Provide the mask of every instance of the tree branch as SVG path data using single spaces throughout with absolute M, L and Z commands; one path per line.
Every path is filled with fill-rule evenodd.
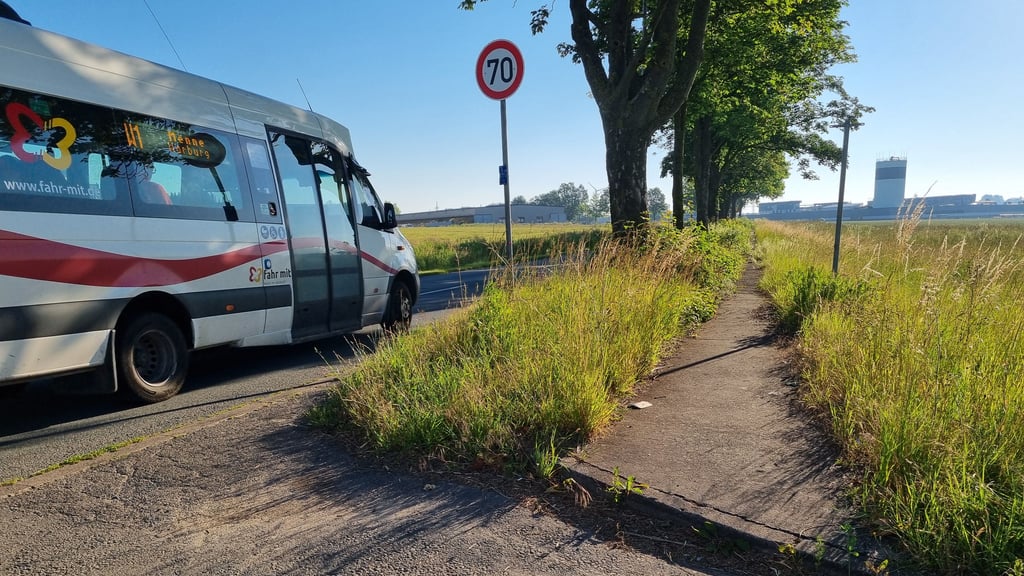
M 642 123 L 646 125 L 653 124 L 658 111 L 659 104 L 669 83 L 675 72 L 678 64 L 676 57 L 678 34 L 680 22 L 679 13 L 681 0 L 664 0 L 658 3 L 652 26 L 652 42 L 653 50 L 644 67 L 638 59 L 633 68 L 636 73 L 643 73 L 642 84 L 631 97 L 630 107 L 642 114 Z M 668 121 L 666 119 L 651 128 L 651 132 Z
M 679 56 L 681 61 L 677 66 L 675 78 L 658 106 L 657 114 L 653 121 L 657 127 L 667 122 L 687 99 L 693 86 L 704 52 L 704 41 L 706 36 L 711 4 L 711 0 L 695 0 L 691 17 L 691 22 L 685 52 Z
M 596 21 L 596 16 L 588 9 L 586 0 L 570 0 L 570 9 L 572 16 L 571 33 L 576 49 L 576 54 L 583 66 L 586 78 L 596 101 L 604 114 L 604 104 L 608 100 L 609 80 L 590 26 Z
M 602 14 L 602 19 L 606 26 L 604 37 L 607 44 L 606 48 L 608 60 L 608 77 L 610 88 L 609 96 L 615 103 L 623 103 L 623 88 L 629 85 L 635 72 L 628 69 L 628 65 L 632 59 L 632 24 L 629 18 L 631 12 L 628 0 L 611 0 L 611 7 L 606 9 Z

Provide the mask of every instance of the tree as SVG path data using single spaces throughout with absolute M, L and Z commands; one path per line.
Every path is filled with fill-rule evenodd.
M 664 213 L 668 211 L 669 207 L 664 194 L 658 187 L 648 189 L 647 198 L 647 203 L 650 221 L 653 222 L 661 219 Z
M 591 198 L 588 211 L 590 216 L 597 218 L 606 217 L 610 215 L 610 206 L 609 193 L 607 188 L 602 188 L 604 189 L 597 190 Z
M 574 221 L 585 215 L 588 207 L 588 194 L 585 187 L 570 182 L 561 184 L 559 188 L 533 198 L 530 203 L 536 205 L 556 206 L 564 208 L 567 220 Z
M 712 0 L 568 0 L 572 19 L 570 30 L 573 43 L 560 46 L 562 54 L 581 64 L 601 117 L 605 139 L 610 208 L 613 230 L 620 234 L 641 225 L 647 206 L 646 193 L 647 179 L 646 168 L 647 152 L 654 132 L 666 124 L 688 97 L 703 55 L 704 39 Z M 531 26 L 534 33 L 544 30 L 550 9 L 545 5 L 532 12 Z M 471 9 L 482 0 L 461 0 L 460 8 Z
M 694 186 L 691 178 L 685 175 L 682 169 L 682 158 L 673 150 L 662 159 L 661 168 L 661 178 L 673 175 L 673 188 L 671 192 L 672 216 L 676 226 L 682 228 L 686 220 L 686 213 L 693 212 L 694 194 Z M 684 175 L 680 178 L 675 177 L 676 173 Z M 674 122 L 670 129 L 674 129 Z M 672 148 L 671 143 L 667 147 Z
M 670 162 L 663 163 L 673 174 L 673 204 L 681 206 L 683 175 L 691 176 L 695 184 L 694 202 L 698 219 L 705 224 L 726 214 L 738 212 L 739 197 L 733 199 L 723 187 L 723 182 L 745 182 L 740 196 L 757 193 L 752 185 L 756 181 L 764 194 L 779 193 L 789 168 L 779 164 L 778 152 L 796 159 L 798 168 L 805 177 L 815 177 L 809 166 L 811 159 L 831 169 L 839 164 L 840 147 L 821 136 L 840 118 L 856 117 L 869 110 L 845 93 L 840 79 L 825 73 L 833 64 L 855 60 L 838 13 L 845 0 L 778 0 L 766 3 L 751 3 L 740 0 L 720 0 L 716 5 L 716 16 L 709 27 L 705 59 L 690 98 L 673 119 L 673 125 L 662 133 L 673 149 Z M 838 94 L 839 98 L 823 105 L 819 100 L 827 92 Z M 683 223 L 677 212 L 677 223 Z
M 775 198 L 781 195 L 784 188 L 785 180 L 789 175 L 789 164 L 783 151 L 764 151 L 751 149 L 745 151 L 741 156 L 722 170 L 718 193 L 718 212 L 714 215 L 717 219 L 738 217 L 744 205 L 763 197 Z
M 524 197 L 526 196 L 518 195 L 511 199 L 510 203 L 514 205 L 518 205 L 527 204 L 527 199 Z

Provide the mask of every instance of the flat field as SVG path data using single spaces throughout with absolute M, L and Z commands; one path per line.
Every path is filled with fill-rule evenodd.
M 506 253 L 506 232 L 504 224 L 469 224 L 438 227 L 403 227 L 402 232 L 411 242 L 416 253 L 421 272 L 435 272 L 474 268 L 486 268 L 502 261 Z M 557 246 L 574 245 L 582 241 L 594 244 L 604 235 L 611 232 L 609 225 L 585 225 L 566 223 L 552 224 L 516 224 L 512 225 L 513 250 L 514 258 L 519 261 L 549 257 L 553 248 Z

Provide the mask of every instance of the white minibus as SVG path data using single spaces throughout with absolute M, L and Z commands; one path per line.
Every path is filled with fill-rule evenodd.
M 289 344 L 354 331 L 379 323 L 389 330 L 408 328 L 420 287 L 413 249 L 397 228 L 395 208 L 378 200 L 366 170 L 355 162 L 349 130 L 327 117 L 204 78 L 13 21 L 0 19 L 0 386 L 88 371 L 150 403 L 177 394 L 185 381 L 190 351 L 209 347 Z

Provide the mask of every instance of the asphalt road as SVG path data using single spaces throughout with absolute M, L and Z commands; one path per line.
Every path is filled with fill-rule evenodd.
M 76 455 L 87 454 L 111 445 L 175 428 L 238 404 L 276 392 L 311 385 L 331 377 L 332 369 L 341 363 L 354 361 L 355 355 L 351 342 L 355 340 L 357 348 L 372 345 L 376 327 L 352 336 L 290 346 L 203 351 L 194 355 L 187 382 L 182 392 L 167 401 L 152 405 L 134 405 L 119 396 L 84 392 L 68 382 L 43 382 L 31 384 L 20 394 L 0 397 L 0 481 L 25 477 Z M 432 321 L 466 298 L 480 293 L 488 271 L 469 272 L 421 277 L 421 298 L 415 309 L 414 326 Z

